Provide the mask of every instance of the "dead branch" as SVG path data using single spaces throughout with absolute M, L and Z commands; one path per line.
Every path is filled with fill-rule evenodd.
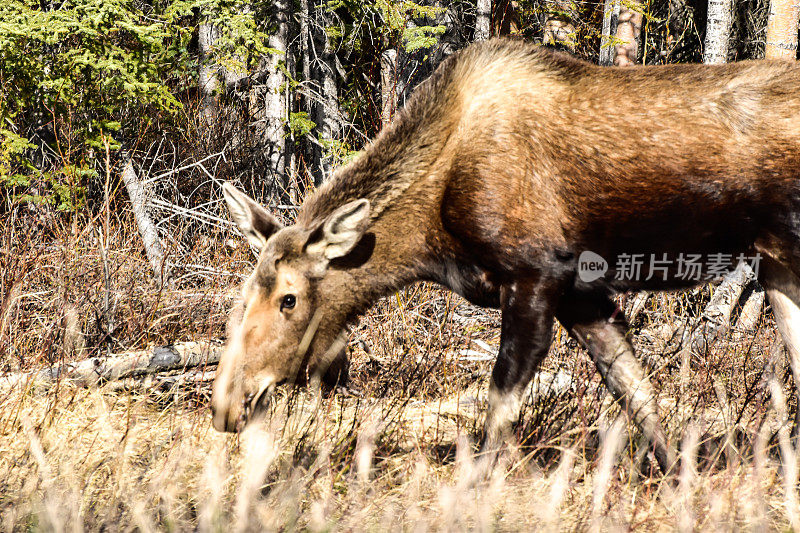
M 125 154 L 125 164 L 122 175 L 131 203 L 136 223 L 144 245 L 145 251 L 157 280 L 164 281 L 169 279 L 169 269 L 165 259 L 164 251 L 158 236 L 157 229 L 147 211 L 147 193 L 135 171 L 131 159 Z

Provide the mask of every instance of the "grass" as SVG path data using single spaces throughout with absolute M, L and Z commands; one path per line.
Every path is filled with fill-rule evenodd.
M 50 390 L 0 390 L 0 526 L 4 530 L 312 530 L 600 530 L 785 529 L 798 526 L 797 457 L 785 425 L 795 409 L 793 387 L 774 325 L 767 311 L 755 332 L 734 333 L 682 367 L 673 330 L 701 310 L 709 289 L 692 294 L 653 295 L 633 325 L 632 339 L 652 371 L 669 435 L 684 457 L 673 486 L 662 478 L 642 437 L 610 400 L 589 359 L 559 328 L 540 380 L 535 383 L 516 430 L 519 444 L 492 463 L 477 452 L 491 361 L 473 355 L 489 352 L 499 342 L 499 314 L 474 308 L 453 295 L 429 285 L 415 285 L 376 305 L 353 331 L 349 349 L 353 360 L 351 394 L 323 396 L 312 390 L 281 390 L 267 419 L 239 435 L 220 435 L 210 427 L 208 383 L 186 384 L 166 392 L 157 388 L 73 388 L 65 384 Z M 182 267 L 172 288 L 154 284 L 131 221 L 123 215 L 111 219 L 105 246 L 98 236 L 99 220 L 86 216 L 65 224 L 18 210 L 11 214 L 0 238 L 0 370 L 21 371 L 60 361 L 172 342 L 220 338 L 240 275 L 247 273 L 250 252 L 227 227 L 201 235 L 175 235 L 172 253 L 208 263 Z

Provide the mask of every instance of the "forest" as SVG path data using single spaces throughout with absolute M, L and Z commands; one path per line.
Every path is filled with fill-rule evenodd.
M 351 383 L 329 395 L 312 388 L 278 390 L 266 421 L 230 436 L 211 427 L 210 387 L 226 340 L 226 322 L 257 259 L 227 213 L 221 185 L 232 182 L 289 225 L 305 199 L 350 161 L 392 120 L 418 85 L 452 54 L 474 42 L 497 38 L 526 40 L 610 69 L 669 64 L 797 60 L 800 7 L 796 0 L 420 0 L 275 0 L 264 2 L 233 0 L 8 0 L 0 4 L 0 512 L 2 530 L 425 530 L 800 529 L 799 451 L 789 433 L 798 406 L 795 383 L 765 292 L 745 266 L 717 282 L 680 293 L 626 293 L 617 297 L 631 324 L 630 336 L 656 388 L 669 439 L 680 453 L 681 467 L 666 481 L 641 433 L 610 396 L 586 352 L 557 324 L 552 348 L 527 397 L 515 431 L 519 444 L 488 469 L 478 459 L 487 388 L 500 337 L 500 312 L 477 307 L 434 284 L 418 283 L 381 300 L 353 328 L 348 340 Z M 648 107 L 639 94 L 608 94 L 617 106 Z M 621 124 L 610 143 L 624 143 L 638 132 L 635 124 Z

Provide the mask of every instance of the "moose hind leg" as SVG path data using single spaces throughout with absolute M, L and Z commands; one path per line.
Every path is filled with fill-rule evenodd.
M 800 278 L 787 267 L 768 256 L 762 258 L 759 276 L 764 286 L 780 333 L 786 349 L 796 388 L 796 397 L 800 400 L 800 305 Z M 796 439 L 800 425 L 800 404 L 795 412 L 795 419 L 792 434 Z
M 536 282 L 524 281 L 515 282 L 501 289 L 501 300 L 502 318 L 500 351 L 492 373 L 489 391 L 489 402 L 485 427 L 484 449 L 491 451 L 498 448 L 510 437 L 513 423 L 518 419 L 522 393 L 533 377 L 550 346 L 554 313 L 555 283 L 540 280 Z
M 628 325 L 623 313 L 606 294 L 592 294 L 586 295 L 570 294 L 562 299 L 557 315 L 558 320 L 588 351 L 610 392 L 626 409 L 654 447 L 655 455 L 661 469 L 667 475 L 675 465 L 676 456 L 666 437 L 666 433 L 661 423 L 653 387 L 643 368 L 635 356 L 633 348 L 626 336 Z

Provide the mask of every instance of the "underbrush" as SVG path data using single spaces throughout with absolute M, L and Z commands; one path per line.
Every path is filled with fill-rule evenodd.
M 266 420 L 240 435 L 221 435 L 210 427 L 207 381 L 162 389 L 76 388 L 64 384 L 45 390 L 0 389 L 0 513 L 3 529 L 257 530 L 261 529 L 358 530 L 466 529 L 497 530 L 669 529 L 784 528 L 798 526 L 797 457 L 788 440 L 786 422 L 794 408 L 791 381 L 779 339 L 768 309 L 754 332 L 732 332 L 702 357 L 680 359 L 680 325 L 698 315 L 710 291 L 651 296 L 633 324 L 631 336 L 659 391 L 662 416 L 673 444 L 684 451 L 680 469 L 665 483 L 640 435 L 612 403 L 588 356 L 558 327 L 553 347 L 523 409 L 517 432 L 519 445 L 496 458 L 482 456 L 478 447 L 488 379 L 499 338 L 499 313 L 480 309 L 437 287 L 419 283 L 380 302 L 358 323 L 351 335 L 352 380 L 348 392 L 323 396 L 311 390 L 281 390 Z M 177 342 L 220 338 L 240 281 L 250 270 L 254 256 L 229 226 L 175 237 L 171 244 L 185 258 L 168 284 L 154 281 L 131 218 L 123 213 L 106 224 L 100 215 L 76 217 L 68 223 L 17 208 L 6 217 L 0 255 L 0 370 L 13 373 L 59 362 Z

